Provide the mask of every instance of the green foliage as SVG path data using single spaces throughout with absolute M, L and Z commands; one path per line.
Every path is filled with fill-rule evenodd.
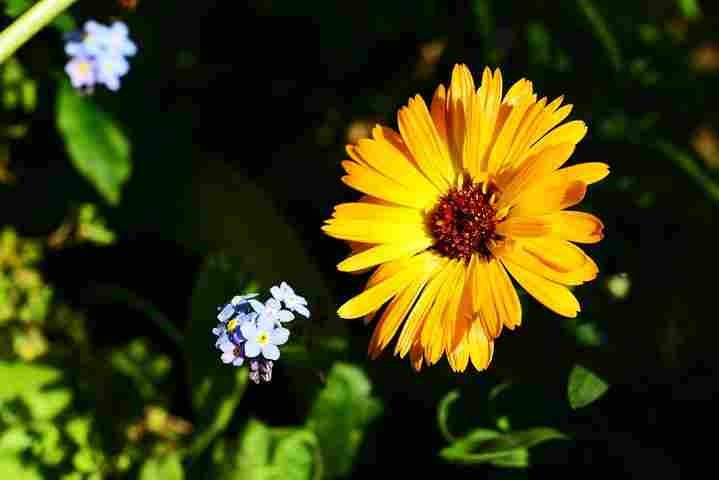
M 223 254 L 215 254 L 207 258 L 197 279 L 190 303 L 190 317 L 186 335 L 189 371 L 192 395 L 192 403 L 197 415 L 197 433 L 191 452 L 198 454 L 208 446 L 212 440 L 226 428 L 247 386 L 248 378 L 246 369 L 222 368 L 216 349 L 212 346 L 213 338 L 210 332 L 215 322 L 214 315 L 217 311 L 217 307 L 225 303 L 235 295 L 255 290 L 256 286 L 239 259 Z M 198 345 L 197 339 L 207 339 Z
M 565 435 L 555 429 L 542 427 L 508 433 L 503 433 L 496 431 L 482 428 L 474 430 L 441 450 L 440 455 L 446 460 L 453 463 L 472 465 L 487 463 L 500 467 L 519 467 L 524 468 L 528 466 L 529 454 L 529 448 L 551 440 L 566 439 Z
M 27 11 L 35 2 L 32 0 L 6 0 L 4 10 L 5 15 L 13 18 L 19 16 Z M 69 32 L 76 28 L 76 24 L 74 19 L 69 13 L 65 12 L 56 17 L 52 23 L 53 26 L 62 32 Z
M 349 474 L 366 430 L 370 423 L 380 415 L 382 408 L 380 401 L 371 395 L 371 384 L 362 370 L 349 364 L 337 363 L 329 373 L 324 389 L 320 391 L 308 416 L 307 425 L 317 436 L 321 448 L 326 474 L 331 478 Z
M 79 95 L 67 82 L 62 82 L 57 101 L 57 125 L 63 137 L 67 151 L 74 166 L 93 185 L 106 201 L 115 206 L 120 202 L 122 187 L 129 178 L 131 171 L 131 150 L 129 141 L 114 119 L 96 105 L 93 99 Z
M 139 480 L 181 480 L 185 478 L 179 455 L 176 453 L 170 453 L 163 456 L 150 458 L 144 463 L 140 471 Z
M 606 382 L 590 370 L 580 365 L 575 365 L 570 372 L 567 388 L 567 393 L 570 405 L 574 409 L 582 408 L 592 403 L 605 394 L 609 387 Z

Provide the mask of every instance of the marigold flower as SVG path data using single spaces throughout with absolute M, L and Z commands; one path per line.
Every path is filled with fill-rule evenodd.
M 598 266 L 574 243 L 594 243 L 602 239 L 603 223 L 591 214 L 567 209 L 583 200 L 588 185 L 603 179 L 610 171 L 605 163 L 585 163 L 562 168 L 588 130 L 584 122 L 575 120 L 562 124 L 572 110 L 572 105 L 561 106 L 563 98 L 538 100 L 530 80 L 520 79 L 504 95 L 501 71 L 485 68 L 478 90 L 467 66 L 455 65 L 449 88 L 439 85 L 429 107 L 418 94 L 398 111 L 399 132 L 377 125 L 371 136 L 347 147 L 350 159 L 341 163 L 347 173 L 341 181 L 365 195 L 356 202 L 337 205 L 323 228 L 326 234 L 348 242 L 353 254 L 337 265 L 340 271 L 361 272 L 376 267 L 363 292 L 339 307 L 338 316 L 349 319 L 364 317 L 370 322 L 382 310 L 368 349 L 374 359 L 398 335 L 394 353 L 403 359 L 408 353 L 415 369 L 434 364 L 446 355 L 452 371 L 464 371 L 470 361 L 477 370 L 487 369 L 493 357 L 495 340 L 505 326 L 511 330 L 521 324 L 521 306 L 510 276 L 536 299 L 561 316 L 575 317 L 581 305 L 568 288 L 596 278 Z

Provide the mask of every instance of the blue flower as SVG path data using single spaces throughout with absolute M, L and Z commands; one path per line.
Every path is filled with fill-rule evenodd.
M 280 356 L 279 346 L 285 344 L 289 338 L 290 331 L 283 327 L 277 327 L 274 318 L 260 316 L 256 323 L 251 321 L 243 323 L 240 328 L 242 335 L 246 340 L 244 347 L 244 352 L 246 357 L 251 358 L 257 357 L 261 354 L 266 360 L 277 360 Z
M 286 282 L 282 282 L 279 287 L 273 286 L 270 291 L 273 297 L 278 301 L 284 302 L 286 308 L 309 318 L 310 313 L 307 307 L 307 300 L 303 297 L 296 295 L 294 291 Z
M 67 36 L 67 42 L 65 46 L 65 52 L 72 58 L 66 67 L 66 71 L 70 77 L 71 83 L 77 88 L 86 88 L 91 89 L 96 84 L 101 84 L 113 91 L 120 89 L 120 78 L 127 74 L 129 70 L 129 64 L 126 57 L 134 56 L 137 52 L 137 46 L 129 39 L 127 26 L 122 22 L 114 22 L 110 27 L 92 20 L 85 22 L 83 33 L 75 32 Z

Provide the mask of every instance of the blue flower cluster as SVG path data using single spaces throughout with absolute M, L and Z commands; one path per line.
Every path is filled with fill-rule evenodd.
M 71 58 L 65 68 L 73 87 L 91 92 L 96 84 L 104 85 L 113 92 L 120 88 L 120 77 L 124 76 L 129 70 L 129 64 L 126 58 L 134 56 L 137 52 L 137 46 L 128 38 L 128 29 L 125 23 L 118 21 L 109 26 L 90 20 L 85 23 L 83 31 L 71 34 L 65 46 L 65 51 Z
M 297 295 L 285 281 L 279 286 L 273 286 L 270 290 L 272 297 L 263 303 L 255 299 L 256 294 L 233 297 L 229 303 L 220 308 L 217 318 L 219 323 L 211 332 L 217 336 L 215 346 L 221 353 L 221 362 L 241 367 L 247 360 L 249 367 L 249 378 L 256 383 L 271 381 L 273 364 L 281 356 L 279 347 L 288 341 L 290 332 L 284 325 L 295 319 L 294 312 L 309 318 L 310 313 L 307 307 L 307 301 L 302 297 Z

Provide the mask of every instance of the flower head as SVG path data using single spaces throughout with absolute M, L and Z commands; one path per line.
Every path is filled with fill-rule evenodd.
M 348 242 L 353 254 L 337 266 L 340 271 L 354 272 L 375 268 L 363 292 L 339 307 L 340 317 L 373 319 L 382 310 L 368 349 L 374 358 L 398 335 L 394 354 L 405 357 L 408 353 L 415 369 L 434 364 L 446 355 L 453 371 L 464 371 L 470 360 L 477 370 L 487 369 L 494 354 L 494 343 L 504 327 L 512 329 L 521 324 L 521 307 L 511 276 L 532 296 L 558 314 L 574 318 L 581 307 L 569 288 L 595 278 L 599 268 L 575 243 L 592 243 L 601 241 L 603 225 L 594 215 L 567 209 L 582 201 L 588 186 L 609 174 L 606 163 L 585 163 L 562 168 L 588 129 L 582 120 L 561 124 L 570 113 L 572 105 L 561 106 L 563 99 L 538 99 L 531 82 L 521 79 L 504 93 L 501 71 L 485 69 L 478 89 L 467 66 L 456 65 L 448 88 L 438 86 L 429 108 L 418 95 L 398 112 L 399 132 L 378 125 L 371 136 L 347 147 L 350 160 L 341 163 L 347 173 L 341 180 L 364 195 L 359 201 L 337 205 L 323 229 L 328 235 Z
M 96 83 L 104 85 L 113 92 L 120 88 L 120 78 L 129 72 L 129 64 L 125 58 L 135 55 L 137 51 L 136 45 L 129 39 L 127 26 L 121 22 L 114 22 L 110 27 L 91 20 L 86 22 L 82 33 L 74 32 L 68 36 L 65 51 L 71 58 L 66 69 L 73 85 L 77 88 L 83 87 L 92 88 Z M 79 81 L 78 70 L 82 69 L 82 81 Z
M 222 352 L 220 358 L 223 363 L 242 366 L 247 358 L 249 362 L 249 378 L 256 383 L 269 382 L 272 377 L 273 362 L 280 358 L 279 346 L 284 345 L 289 339 L 290 331 L 281 324 L 293 321 L 294 315 L 288 310 L 284 309 L 281 301 L 274 297 L 269 298 L 263 303 L 255 299 L 257 293 L 235 297 L 227 304 L 218 308 L 217 320 L 220 322 L 211 331 L 217 338 L 214 346 Z

